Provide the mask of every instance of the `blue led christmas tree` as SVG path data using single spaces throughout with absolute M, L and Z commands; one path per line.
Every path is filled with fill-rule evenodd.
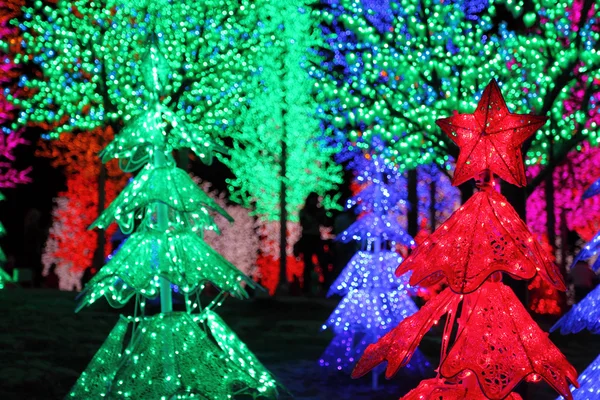
M 551 331 L 559 330 L 561 334 L 572 334 L 580 332 L 587 329 L 594 334 L 600 334 L 600 286 L 598 286 L 577 304 L 552 327 Z M 600 398 L 600 355 L 581 374 L 578 379 L 580 386 L 578 389 L 571 387 L 574 400 L 595 400 Z M 600 251 L 600 232 L 598 232 L 594 238 L 583 248 L 573 261 L 573 265 L 582 260 L 587 260 L 598 255 Z M 584 199 L 600 194 L 600 179 L 589 187 L 581 198 Z M 597 273 L 600 268 L 600 257 L 598 257 L 592 267 Z
M 358 169 L 357 182 L 364 184 L 362 190 L 349 201 L 348 207 L 355 206 L 356 212 L 363 215 L 337 239 L 346 242 L 354 240 L 360 242 L 362 249 L 356 253 L 330 288 L 329 295 L 340 295 L 344 297 L 338 306 L 329 317 L 323 328 L 332 330 L 336 335 L 319 360 L 322 366 L 350 373 L 367 346 L 377 340 L 398 323 L 419 310 L 411 298 L 411 289 L 408 275 L 397 278 L 394 272 L 403 259 L 394 250 L 396 244 L 413 247 L 414 241 L 401 227 L 398 221 L 398 208 L 405 200 L 398 188 L 402 183 L 397 170 L 376 157 L 368 161 L 362 156 L 358 161 L 353 162 L 351 166 Z M 421 373 L 428 363 L 423 357 L 416 356 L 407 368 Z M 378 369 L 373 375 L 373 387 L 377 386 Z

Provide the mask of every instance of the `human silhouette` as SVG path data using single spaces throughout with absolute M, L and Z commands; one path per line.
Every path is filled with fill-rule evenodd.
M 324 276 L 326 284 L 329 280 L 329 276 L 328 265 L 320 233 L 320 226 L 324 224 L 326 218 L 324 210 L 319 204 L 319 197 L 317 193 L 311 192 L 306 199 L 304 207 L 300 212 L 300 221 L 302 232 L 300 240 L 300 251 L 303 255 L 304 266 L 303 279 L 303 292 L 307 294 L 311 293 L 312 283 L 312 274 L 314 270 L 313 256 L 316 255 Z

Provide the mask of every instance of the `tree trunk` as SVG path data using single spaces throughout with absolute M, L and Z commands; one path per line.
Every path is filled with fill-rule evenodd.
M 560 216 L 560 227 L 561 243 L 560 252 L 561 256 L 560 263 L 560 269 L 564 279 L 567 280 L 567 257 L 569 253 L 569 246 L 568 239 L 569 230 L 567 224 L 567 216 L 566 218 L 567 211 L 563 209 Z
M 287 156 L 287 144 L 284 138 L 281 142 L 281 152 L 280 167 L 281 171 L 280 176 L 280 195 L 279 193 L 280 201 L 279 200 L 280 208 L 280 236 L 279 240 L 280 252 L 280 277 L 278 289 L 278 294 L 287 294 L 288 287 L 287 280 L 287 254 L 286 250 L 287 246 L 287 214 L 286 183 L 285 179 L 287 174 L 286 166 Z
M 554 200 L 555 192 L 554 187 L 553 174 L 547 174 L 544 180 L 544 191 L 546 207 L 545 207 L 547 222 L 546 226 L 547 228 L 547 235 L 548 241 L 551 247 L 552 255 L 556 258 L 556 218 L 554 210 L 555 206 Z
M 430 205 L 429 209 L 430 219 L 431 232 L 434 232 L 436 228 L 436 191 L 437 191 L 435 179 L 432 178 L 430 184 Z
M 178 155 L 177 166 L 181 169 L 187 172 L 188 172 L 189 168 L 189 163 L 190 165 L 189 158 L 190 150 L 187 148 L 183 148 L 178 150 L 177 155 Z
M 105 235 L 105 231 L 102 229 L 96 229 L 97 234 L 96 247 L 94 253 L 92 263 L 92 267 L 96 272 L 104 265 L 104 251 L 106 242 Z M 101 161 L 100 170 L 98 177 L 98 189 L 97 208 L 98 216 L 105 210 L 105 202 L 106 166 Z
M 407 192 L 408 202 L 410 207 L 408 211 L 407 220 L 407 228 L 408 232 L 413 238 L 417 235 L 419 226 L 418 223 L 418 205 L 418 196 L 417 189 L 418 181 L 417 170 L 413 169 L 408 171 L 407 176 Z
M 461 197 L 461 204 L 465 204 L 472 196 L 474 192 L 473 184 L 469 181 L 459 186 L 458 187 L 460 191 Z

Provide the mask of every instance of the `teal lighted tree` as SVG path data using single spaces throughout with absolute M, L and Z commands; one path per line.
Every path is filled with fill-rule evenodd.
M 113 307 L 120 307 L 134 297 L 136 304 L 136 316 L 122 316 L 110 335 L 71 390 L 69 397 L 76 399 L 103 398 L 168 399 L 201 398 L 216 400 L 234 398 L 237 394 L 272 398 L 277 396 L 276 382 L 270 374 L 214 311 L 226 295 L 246 298 L 244 284 L 254 288 L 254 283 L 203 241 L 202 230 L 217 229 L 209 212 L 216 212 L 228 217 L 225 211 L 195 184 L 185 171 L 177 167 L 172 152 L 187 147 L 208 164 L 219 147 L 212 144 L 207 135 L 172 111 L 164 102 L 169 89 L 168 63 L 153 43 L 142 60 L 141 69 L 147 93 L 143 110 L 131 119 L 100 154 L 104 162 L 116 158 L 127 172 L 140 169 L 136 176 L 94 223 L 92 227 L 105 228 L 115 220 L 123 231 L 131 234 L 122 247 L 94 277 L 81 294 L 79 310 L 104 296 Z M 203 307 L 199 295 L 208 282 L 220 290 L 219 295 Z M 186 311 L 173 312 L 172 293 L 173 286 L 184 296 Z M 160 298 L 161 312 L 151 316 L 144 315 L 146 299 Z
M 283 206 L 292 221 L 297 221 L 299 209 L 310 192 L 323 194 L 341 182 L 341 167 L 332 161 L 333 151 L 323 147 L 317 138 L 320 134 L 319 120 L 316 115 L 319 106 L 313 96 L 313 85 L 308 73 L 309 62 L 317 58 L 310 49 L 322 41 L 318 28 L 311 17 L 311 11 L 306 0 L 292 0 L 283 2 L 262 1 L 258 10 L 258 16 L 261 22 L 258 33 L 265 40 L 255 54 L 255 63 L 261 67 L 250 77 L 250 86 L 258 89 L 248 93 L 247 111 L 243 113 L 239 122 L 240 129 L 232 133 L 234 144 L 230 157 L 221 157 L 237 177 L 229 182 L 234 198 L 241 203 L 254 206 L 257 215 L 270 220 L 279 220 Z M 281 184 L 285 186 L 285 199 L 273 194 L 279 194 Z
M 321 42 L 321 35 L 311 15 L 308 0 L 290 0 L 286 1 L 262 1 L 258 7 L 258 16 L 261 22 L 258 33 L 264 40 L 256 53 L 255 61 L 260 67 L 249 78 L 250 86 L 257 89 L 249 93 L 247 107 L 239 122 L 240 129 L 232 133 L 233 147 L 230 152 L 231 157 L 222 157 L 222 161 L 231 169 L 235 176 L 229 183 L 232 198 L 248 207 L 252 206 L 260 219 L 266 223 L 279 221 L 279 235 L 280 284 L 287 281 L 286 275 L 287 221 L 298 222 L 298 213 L 309 193 L 316 192 L 322 196 L 342 182 L 341 167 L 333 161 L 334 150 L 325 146 L 319 139 L 321 128 L 316 114 L 319 106 L 314 97 L 313 83 L 308 74 L 309 63 L 318 57 L 309 50 Z

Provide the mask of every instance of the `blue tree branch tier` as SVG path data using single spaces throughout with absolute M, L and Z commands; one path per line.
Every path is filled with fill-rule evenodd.
M 391 251 L 381 251 L 377 256 L 370 252 L 366 251 L 359 251 L 353 257 L 337 278 L 329 289 L 328 296 L 335 295 L 343 296 L 352 291 L 364 288 L 370 288 L 384 290 L 412 290 L 413 288 L 408 284 L 409 274 L 402 276 L 399 281 L 395 274 L 396 267 L 402 262 L 402 258 L 398 253 Z M 376 264 L 382 265 L 381 271 L 376 271 L 371 267 Z M 374 257 L 378 257 L 377 261 Z
M 404 189 L 406 186 L 406 180 L 398 178 L 392 182 L 377 184 L 370 184 L 348 200 L 347 208 L 355 206 L 355 212 L 359 214 L 364 213 L 383 213 L 387 210 L 397 210 L 399 205 L 406 203 L 406 193 Z M 369 183 L 370 177 L 358 176 L 357 181 L 367 180 Z
M 360 218 L 355 222 L 346 230 L 340 235 L 339 240 L 343 242 L 358 241 L 372 241 L 376 238 L 386 241 L 390 241 L 407 246 L 412 247 L 415 243 L 412 237 L 401 228 L 395 215 L 390 213 L 389 215 L 382 215 L 368 214 Z
M 336 336 L 330 343 L 321 357 L 319 362 L 322 367 L 334 369 L 350 374 L 367 347 L 379 339 L 379 337 L 367 332 L 355 332 L 350 330 L 346 330 Z M 430 363 L 422 353 L 417 349 L 410 360 L 404 368 L 408 371 L 410 375 L 426 375 L 430 370 Z M 385 370 L 384 365 L 378 365 L 374 370 L 378 375 Z
M 320 366 L 331 367 L 350 374 L 354 366 L 368 345 L 375 342 L 391 329 L 407 317 L 417 312 L 418 308 L 410 297 L 408 289 L 408 278 L 406 277 L 401 285 L 393 290 L 383 287 L 376 289 L 369 287 L 349 291 L 328 319 L 322 329 L 330 329 L 335 333 L 335 337 L 326 349 L 320 360 Z M 412 372 L 424 374 L 430 363 L 418 352 L 407 369 Z
M 562 335 L 577 333 L 586 329 L 595 334 L 600 334 L 600 286 L 597 286 L 594 290 L 589 293 L 585 298 L 571 308 L 551 329 L 551 331 L 559 330 Z
M 596 400 L 600 398 L 600 355 L 579 375 L 578 380 L 580 386 L 578 389 L 571 385 L 570 390 L 574 400 Z M 563 399 L 563 396 L 556 399 L 559 400 Z

